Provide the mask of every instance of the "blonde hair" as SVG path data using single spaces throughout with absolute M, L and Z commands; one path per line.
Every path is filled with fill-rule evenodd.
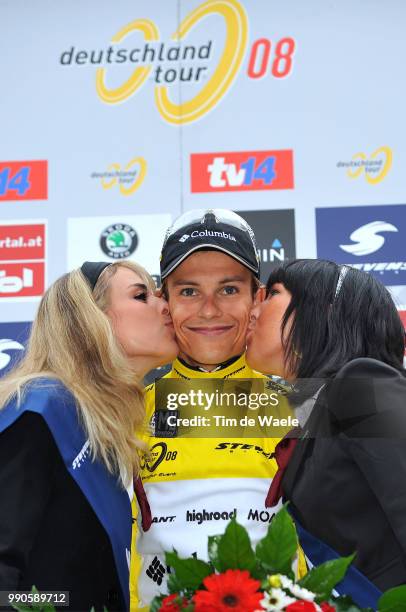
M 100 458 L 110 472 L 119 476 L 123 485 L 127 486 L 139 468 L 139 449 L 145 450 L 144 445 L 135 437 L 135 432 L 143 426 L 145 414 L 143 389 L 114 335 L 109 319 L 105 313 L 109 303 L 109 286 L 111 278 L 121 266 L 134 271 L 152 291 L 156 285 L 143 268 L 131 262 L 126 261 L 113 263 L 103 270 L 92 293 L 87 279 L 79 269 L 64 275 L 52 284 L 42 298 L 32 328 L 25 356 L 16 368 L 2 380 L 0 392 L 0 410 L 16 395 L 21 404 L 27 383 L 46 377 L 60 380 L 71 392 L 76 400 L 79 415 L 90 442 L 93 459 Z

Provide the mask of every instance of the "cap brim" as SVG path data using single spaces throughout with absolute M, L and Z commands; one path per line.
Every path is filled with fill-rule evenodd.
M 195 252 L 202 250 L 208 249 L 222 252 L 226 254 L 236 260 L 251 271 L 258 277 L 259 272 L 258 268 L 251 266 L 248 262 L 241 258 L 231 251 L 223 247 L 218 246 L 211 243 L 206 244 L 200 244 L 193 247 L 179 257 L 172 263 L 168 269 L 161 273 L 161 280 L 163 280 L 169 275 L 188 257 Z

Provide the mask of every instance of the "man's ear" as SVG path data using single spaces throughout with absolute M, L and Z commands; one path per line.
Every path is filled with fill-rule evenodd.
M 256 305 L 264 301 L 266 297 L 266 286 L 261 284 L 258 289 L 255 295 L 254 300 L 254 305 Z

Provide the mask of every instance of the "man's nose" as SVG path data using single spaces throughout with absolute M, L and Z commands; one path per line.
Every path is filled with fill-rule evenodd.
M 219 316 L 221 312 L 215 296 L 205 296 L 202 304 L 200 309 L 200 313 L 203 317 L 208 318 Z

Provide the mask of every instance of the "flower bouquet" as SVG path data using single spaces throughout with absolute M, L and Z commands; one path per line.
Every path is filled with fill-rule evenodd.
M 354 555 L 329 561 L 312 569 L 301 580 L 296 581 L 291 567 L 298 550 L 298 540 L 294 522 L 284 507 L 274 517 L 265 536 L 253 550 L 247 531 L 233 518 L 222 536 L 209 536 L 208 547 L 209 563 L 193 557 L 185 559 L 180 558 L 176 551 L 166 553 L 166 561 L 171 570 L 168 580 L 169 595 L 156 596 L 151 605 L 150 612 L 260 612 L 264 611 L 309 612 L 357 612 L 361 610 L 349 597 L 334 595 L 334 588 L 344 577 Z M 406 585 L 388 591 L 379 599 L 378 612 L 404 612 L 406 608 Z

